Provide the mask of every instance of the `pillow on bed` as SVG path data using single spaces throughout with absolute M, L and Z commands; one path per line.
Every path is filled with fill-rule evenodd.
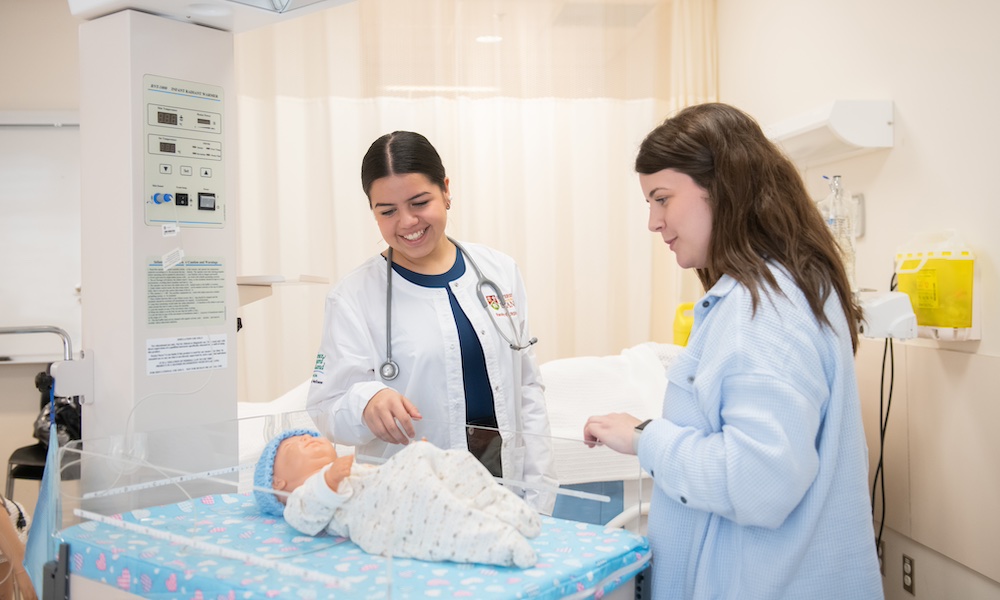
M 680 346 L 648 342 L 623 350 L 619 355 L 573 357 L 546 362 L 540 366 L 553 439 L 553 452 L 557 477 L 562 485 L 636 479 L 640 472 L 636 458 L 630 455 L 622 455 L 607 449 L 590 449 L 582 443 L 583 427 L 590 416 L 618 412 L 627 412 L 641 419 L 660 416 L 667 382 L 666 372 L 671 362 L 684 349 Z
M 545 394 L 553 435 L 559 437 L 581 438 L 584 424 L 589 416 L 617 412 L 626 412 L 642 419 L 661 415 L 666 383 L 666 369 L 683 348 L 679 346 L 648 342 L 624 350 L 618 355 L 595 357 L 575 357 L 555 360 L 544 363 L 540 367 L 546 390 Z

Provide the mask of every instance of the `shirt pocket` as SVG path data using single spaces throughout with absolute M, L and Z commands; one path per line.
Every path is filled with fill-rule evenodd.
M 692 426 L 703 430 L 711 429 L 711 421 L 706 415 L 706 411 L 702 404 L 702 394 L 697 383 L 697 375 L 700 359 L 691 352 L 685 352 L 676 359 L 667 372 L 668 384 L 664 402 L 663 417 L 668 419 L 680 426 Z

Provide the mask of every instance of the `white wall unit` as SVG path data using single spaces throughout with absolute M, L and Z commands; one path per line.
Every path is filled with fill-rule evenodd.
M 878 149 L 891 148 L 893 144 L 893 105 L 891 100 L 837 100 L 808 112 L 766 127 L 765 132 L 771 140 L 779 144 L 789 157 L 801 168 L 832 162 Z
M 174 0 L 68 0 L 70 11 L 75 17 L 91 20 L 129 9 L 149 14 L 161 16 L 183 22 L 201 25 L 234 33 L 252 30 L 281 21 L 298 17 L 349 2 L 354 0 L 285 0 L 279 3 L 268 0 L 204 0 L 200 2 L 178 2 Z
M 232 33 L 129 10 L 83 23 L 79 28 L 81 79 L 80 87 L 82 336 L 83 348 L 94 361 L 94 402 L 84 405 L 83 426 L 91 452 L 108 452 L 113 439 L 124 455 L 190 473 L 230 466 L 237 453 L 236 408 L 236 314 L 238 310 L 236 276 L 237 147 Z M 215 214 L 210 227 L 188 225 L 192 205 L 178 207 L 173 227 L 148 218 L 156 201 L 150 194 L 154 182 L 163 193 L 182 189 L 166 173 L 185 173 L 192 196 L 214 195 L 202 212 Z M 81 482 L 84 492 L 125 484 L 121 474 L 100 461 L 84 461 Z M 201 442 L 146 447 L 145 432 L 182 426 L 201 435 Z M 160 144 L 172 136 L 192 140 L 209 149 L 196 157 L 214 159 L 209 163 L 185 155 L 182 159 Z M 101 498 L 102 508 L 120 510 L 135 498 Z M 173 131 L 159 125 L 171 123 L 170 114 L 183 115 Z M 169 257 L 183 258 L 183 263 L 167 267 Z

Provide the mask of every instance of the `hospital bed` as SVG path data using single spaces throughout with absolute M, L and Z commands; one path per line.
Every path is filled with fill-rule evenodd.
M 71 482 L 63 483 L 64 524 L 58 536 L 67 545 L 66 564 L 72 598 L 410 598 L 443 597 L 502 598 L 633 598 L 634 577 L 645 569 L 651 554 L 639 520 L 625 519 L 608 526 L 579 517 L 581 507 L 610 503 L 608 496 L 576 485 L 619 481 L 622 512 L 638 515 L 651 486 L 633 457 L 621 456 L 605 448 L 586 448 L 580 440 L 586 415 L 623 410 L 639 415 L 659 415 L 665 381 L 664 370 L 678 348 L 647 343 L 609 357 L 583 357 L 542 364 L 553 431 L 553 447 L 561 483 L 571 486 L 560 498 L 574 501 L 570 509 L 543 519 L 542 535 L 532 541 L 540 560 L 533 569 L 416 560 L 367 555 L 350 541 L 328 536 L 302 536 L 279 519 L 261 517 L 251 495 L 253 465 L 267 440 L 282 430 L 312 425 L 304 408 L 305 384 L 271 402 L 240 405 L 238 460 L 229 468 L 192 472 L 146 462 L 139 452 L 124 451 L 121 443 L 86 442 L 63 451 L 63 468 L 74 461 L 117 474 L 105 487 L 83 493 Z M 186 442 L 189 431 L 146 432 L 140 447 Z M 232 423 L 220 424 L 219 431 L 231 431 Z

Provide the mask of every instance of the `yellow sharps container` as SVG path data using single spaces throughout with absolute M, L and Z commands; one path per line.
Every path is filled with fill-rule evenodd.
M 919 337 L 957 341 L 980 338 L 974 330 L 973 304 L 975 255 L 953 235 L 947 240 L 933 244 L 921 249 L 917 247 L 900 249 L 896 255 L 895 266 L 898 290 L 909 295 L 917 321 Z

